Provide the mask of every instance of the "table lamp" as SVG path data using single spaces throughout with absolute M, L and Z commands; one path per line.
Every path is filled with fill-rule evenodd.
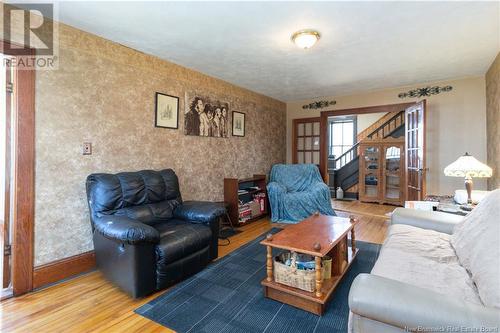
M 444 174 L 447 176 L 458 177 L 465 177 L 465 185 L 468 197 L 466 206 L 461 206 L 462 209 L 467 210 L 472 210 L 472 200 L 471 196 L 473 184 L 472 178 L 486 178 L 492 176 L 492 169 L 486 165 L 482 163 L 472 156 L 466 152 L 463 156 L 459 157 L 456 161 L 447 166 L 444 170 Z

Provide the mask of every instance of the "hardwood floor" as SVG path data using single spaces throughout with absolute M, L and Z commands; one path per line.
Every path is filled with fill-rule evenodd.
M 391 212 L 398 207 L 395 206 L 380 204 L 364 203 L 356 200 L 354 201 L 348 201 L 338 200 L 332 199 L 332 206 L 336 211 L 338 210 L 367 215 L 377 216 L 378 217 L 387 218 L 387 214 Z
M 158 292 L 144 299 L 134 300 L 130 298 L 104 279 L 101 273 L 95 271 L 23 296 L 6 300 L 0 303 L 0 332 L 148 332 L 173 332 L 133 312 L 139 306 L 157 297 L 166 291 Z M 356 227 L 356 239 L 364 241 L 379 243 L 383 242 L 388 224 L 386 213 L 391 211 L 396 207 L 362 203 L 333 201 L 333 205 L 339 216 L 355 215 L 360 221 Z M 271 224 L 267 218 L 252 223 L 241 228 L 243 232 L 231 238 L 231 243 L 226 246 L 219 246 L 219 253 L 220 257 L 224 256 L 269 230 L 274 226 L 287 227 L 281 224 Z
M 375 243 L 382 243 L 385 239 L 386 232 L 389 224 L 389 216 L 385 214 L 391 213 L 397 206 L 367 203 L 363 203 L 358 201 L 348 201 L 332 200 L 332 205 L 338 215 L 346 217 L 355 216 L 359 221 L 355 228 L 356 238 L 359 240 Z

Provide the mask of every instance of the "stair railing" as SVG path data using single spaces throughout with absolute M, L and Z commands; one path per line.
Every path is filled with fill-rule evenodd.
M 348 150 L 338 157 L 338 158 L 334 159 L 333 163 L 334 169 L 339 169 L 354 159 L 358 156 L 358 150 L 357 148 L 359 144 L 359 142 L 354 145 Z
M 405 111 L 404 110 L 399 112 L 377 128 L 368 135 L 367 138 L 371 139 L 376 138 L 382 138 L 384 139 L 391 135 L 398 127 L 404 124 L 405 115 Z
M 398 127 L 403 125 L 405 120 L 405 111 L 403 110 L 398 113 L 392 117 L 383 124 L 370 133 L 370 134 L 366 137 L 370 139 L 383 137 L 384 139 L 391 135 Z M 358 156 L 358 146 L 360 142 L 359 142 L 354 145 L 348 150 L 338 157 L 333 160 L 333 166 L 335 170 L 340 169 Z

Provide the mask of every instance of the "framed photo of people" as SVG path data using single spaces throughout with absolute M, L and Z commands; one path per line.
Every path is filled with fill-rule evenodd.
M 245 113 L 240 112 L 236 111 L 232 111 L 232 135 L 235 136 L 244 137 L 245 135 Z
M 179 98 L 177 97 L 157 92 L 156 91 L 155 98 L 155 127 L 178 129 L 179 107 Z
M 211 137 L 228 138 L 229 114 L 229 103 L 209 96 L 193 93 L 190 94 L 186 93 L 186 107 L 184 123 L 184 131 L 185 135 Z

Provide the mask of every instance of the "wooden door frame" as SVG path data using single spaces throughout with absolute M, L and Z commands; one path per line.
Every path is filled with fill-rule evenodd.
M 296 153 L 297 147 L 297 137 L 298 135 L 296 129 L 298 124 L 303 123 L 316 122 L 320 122 L 320 117 L 309 117 L 307 118 L 301 118 L 293 119 L 292 122 L 292 163 L 295 164 L 298 162 Z M 320 145 L 321 143 L 321 122 L 320 124 Z M 321 158 L 321 145 L 320 147 L 320 160 Z
M 10 204 L 11 196 L 11 178 L 6 176 L 11 174 L 11 153 L 12 155 L 11 146 L 12 141 L 11 134 L 11 125 L 12 109 L 7 105 L 12 105 L 12 94 L 6 92 L 5 97 L 6 106 L 5 107 L 6 113 L 5 117 L 6 121 L 5 124 L 5 154 L 4 173 L 5 171 L 4 180 L 5 178 L 4 185 L 5 186 L 4 193 L 4 224 L 1 236 L 3 239 L 3 244 L 5 247 L 6 240 L 10 239 L 10 234 L 11 232 L 10 227 L 11 219 L 10 212 L 11 202 Z M 11 280 L 11 265 L 6 263 L 10 262 L 10 256 L 3 252 L 3 267 L 1 268 L 3 271 L 2 282 L 2 288 L 8 288 Z M 13 82 L 12 75 L 10 68 L 4 68 L 6 82 Z
M 35 155 L 35 69 L 19 69 L 14 71 L 14 89 L 12 96 L 15 108 L 15 119 L 12 119 L 15 130 L 13 137 L 15 155 L 14 164 L 12 171 L 13 181 L 11 185 L 13 189 L 12 216 L 12 237 L 11 278 L 14 297 L 32 290 L 34 261 L 34 239 Z M 10 50 L 4 54 L 20 58 L 25 57 L 30 58 L 36 55 L 35 49 L 12 49 L 10 42 L 2 41 L 3 51 Z
M 356 108 L 322 111 L 320 115 L 320 171 L 325 182 L 328 183 L 328 170 L 327 145 L 328 117 L 335 116 L 355 115 L 371 113 L 392 112 L 400 112 L 415 104 L 415 102 L 409 102 L 407 103 L 402 103 L 382 105 Z

